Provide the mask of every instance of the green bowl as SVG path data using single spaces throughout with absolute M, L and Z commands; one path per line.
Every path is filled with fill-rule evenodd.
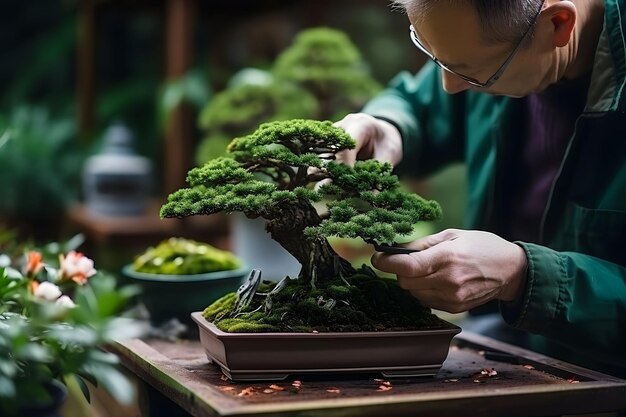
M 133 270 L 131 263 L 122 267 L 122 272 L 127 281 L 140 287 L 141 291 L 139 298 L 149 311 L 151 323 L 157 325 L 175 317 L 181 322 L 188 325 L 193 325 L 189 313 L 196 311 L 202 311 L 207 306 L 220 297 L 230 292 L 235 292 L 250 272 L 249 268 L 245 266 L 234 270 L 229 270 L 187 275 L 172 275 L 145 273 Z

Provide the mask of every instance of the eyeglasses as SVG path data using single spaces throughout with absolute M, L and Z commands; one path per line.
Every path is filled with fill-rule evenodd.
M 414 28 L 413 25 L 410 25 L 410 36 L 414 45 L 425 54 L 440 67 L 444 70 L 458 77 L 472 85 L 483 88 L 487 88 L 494 84 L 502 75 L 519 50 L 530 33 L 535 24 L 540 13 L 543 8 L 543 1 L 541 7 L 534 17 L 532 22 L 517 45 L 504 62 L 492 76 L 486 82 L 481 82 L 474 78 L 461 74 L 450 68 L 445 64 L 440 61 L 430 52 L 426 48 L 420 41 Z

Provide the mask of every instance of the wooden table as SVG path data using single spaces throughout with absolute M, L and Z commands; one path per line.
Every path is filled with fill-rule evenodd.
M 324 417 L 343 416 L 470 416 L 474 415 L 537 416 L 626 411 L 626 381 L 559 361 L 476 334 L 464 331 L 453 340 L 448 357 L 439 373 L 434 377 L 383 380 L 379 375 L 360 375 L 293 378 L 282 382 L 234 383 L 225 378 L 218 367 L 209 363 L 199 342 L 192 340 L 169 342 L 161 340 L 128 340 L 111 347 L 127 368 L 193 416 L 241 416 L 248 415 L 277 416 L 317 416 Z

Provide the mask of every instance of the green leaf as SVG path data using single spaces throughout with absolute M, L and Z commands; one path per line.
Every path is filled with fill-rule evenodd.
M 11 377 L 15 375 L 17 373 L 18 369 L 17 365 L 14 361 L 2 358 L 1 360 L 0 358 L 0 376 L 3 376 L 2 375 Z
M 16 395 L 16 388 L 13 380 L 2 375 L 0 375 L 0 397 L 9 398 L 14 398 Z
M 57 326 L 50 331 L 50 335 L 60 342 L 66 344 L 74 345 L 93 346 L 98 342 L 99 336 L 95 330 L 88 326 L 81 325 L 77 326 Z
M 75 375 L 76 375 L 77 380 L 82 384 L 86 386 L 85 381 L 87 381 L 93 385 L 93 386 L 98 387 L 98 380 L 92 375 L 80 370 L 78 370 Z
M 88 403 L 90 403 L 91 402 L 90 391 L 85 381 L 82 377 L 76 375 L 74 376 L 70 376 L 67 378 L 72 378 L 75 382 L 78 387 Z
M 20 280 L 24 278 L 23 277 L 21 273 L 15 269 L 10 267 L 5 267 L 7 268 L 4 268 L 5 273 L 8 278 L 16 280 Z
M 134 388 L 123 374 L 114 367 L 105 365 L 93 365 L 88 368 L 90 374 L 94 375 L 100 385 L 114 397 L 118 401 L 123 404 L 128 405 L 132 404 L 135 397 L 135 392 Z
M 54 356 L 50 349 L 45 346 L 41 345 L 37 343 L 29 343 L 24 346 L 17 352 L 16 351 L 16 356 L 23 360 L 33 361 L 45 363 L 50 363 L 54 360 Z
M 62 250 L 65 252 L 76 250 L 85 242 L 85 235 L 81 233 L 78 233 L 64 243 L 63 246 Z
M 89 353 L 89 358 L 95 362 L 103 364 L 115 366 L 119 364 L 120 360 L 119 360 L 118 356 L 112 353 L 100 350 L 94 350 Z

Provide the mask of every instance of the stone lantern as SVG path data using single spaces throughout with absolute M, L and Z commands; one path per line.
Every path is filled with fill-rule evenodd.
M 125 125 L 117 123 L 109 127 L 105 133 L 103 148 L 101 152 L 88 158 L 85 164 L 83 174 L 83 192 L 88 211 L 93 215 L 106 216 L 138 216 L 143 214 L 146 209 L 151 186 L 151 162 L 145 157 L 136 154 L 133 148 L 133 134 Z

